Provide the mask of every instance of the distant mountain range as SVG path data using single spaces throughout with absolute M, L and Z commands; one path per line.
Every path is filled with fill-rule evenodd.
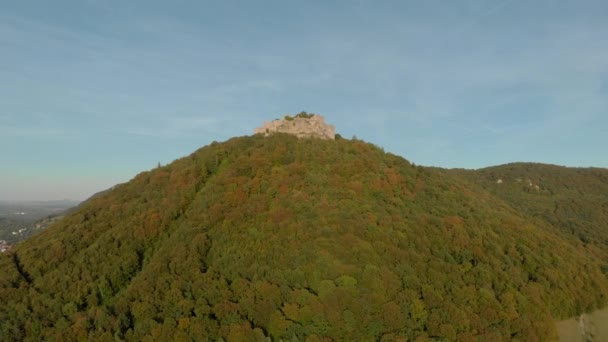
M 512 164 L 477 170 L 450 170 L 415 166 L 406 160 L 360 140 L 301 139 L 280 133 L 267 136 L 255 135 L 212 144 L 170 164 L 137 175 L 133 180 L 91 198 L 46 230 L 21 243 L 0 259 L 0 336 L 6 340 L 103 340 L 158 341 L 164 340 L 285 341 L 379 340 L 384 341 L 542 341 L 556 338 L 554 321 L 605 305 L 608 293 L 608 171 L 604 169 L 576 169 L 540 164 Z

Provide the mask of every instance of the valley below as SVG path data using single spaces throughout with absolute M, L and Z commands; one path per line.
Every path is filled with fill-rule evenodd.
M 76 206 L 79 202 L 68 200 L 58 200 L 54 201 L 0 201 L 0 245 L 10 245 L 24 240 L 47 227 L 61 218 L 68 209 Z
M 608 307 L 590 313 L 586 313 L 576 317 L 566 320 L 559 321 L 556 325 L 560 342 L 595 342 L 608 341 Z

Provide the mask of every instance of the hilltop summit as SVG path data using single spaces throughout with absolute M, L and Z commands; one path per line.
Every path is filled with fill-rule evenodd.
M 294 117 L 287 115 L 282 119 L 276 119 L 270 122 L 265 122 L 263 126 L 255 129 L 253 134 L 263 134 L 266 136 L 276 133 L 284 133 L 294 135 L 300 138 L 317 138 L 329 140 L 335 140 L 335 126 L 326 124 L 323 116 L 315 114 L 309 114 L 305 112 L 301 112 Z

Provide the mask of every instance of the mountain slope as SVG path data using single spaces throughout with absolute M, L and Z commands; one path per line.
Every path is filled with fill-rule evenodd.
M 140 174 L 132 180 L 83 204 L 80 209 L 40 234 L 17 246 L 10 255 L 0 257 L 0 297 L 5 304 L 0 310 L 1 339 L 98 340 L 235 340 L 291 339 L 306 340 L 394 340 L 398 338 L 453 340 L 544 340 L 554 338 L 553 318 L 567 317 L 605 303 L 608 285 L 600 264 L 579 241 L 566 238 L 541 221 L 533 221 L 490 193 L 446 172 L 414 166 L 407 161 L 361 141 L 303 139 L 279 134 L 266 138 L 259 136 L 235 138 L 223 143 L 215 143 L 169 165 Z
M 482 187 L 508 203 L 519 211 L 526 214 L 535 219 L 541 220 L 566 233 L 574 236 L 584 243 L 596 246 L 604 250 L 608 250 L 608 169 L 594 168 L 571 168 L 551 165 L 532 163 L 515 163 L 476 170 L 449 170 Z

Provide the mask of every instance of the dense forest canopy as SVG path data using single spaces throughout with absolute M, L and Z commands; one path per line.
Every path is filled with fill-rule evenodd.
M 179 341 L 202 340 L 253 341 L 275 340 L 306 341 L 359 340 L 521 341 L 550 340 L 555 337 L 554 321 L 605 305 L 608 288 L 606 258 L 607 171 L 558 169 L 566 177 L 547 178 L 553 171 L 532 166 L 522 174 L 507 168 L 475 171 L 431 169 L 414 165 L 371 144 L 356 140 L 299 139 L 281 133 L 266 138 L 257 136 L 235 138 L 223 143 L 214 143 L 168 165 L 137 175 L 133 180 L 89 200 L 52 227 L 17 246 L 11 253 L 0 257 L 0 340 L 76 340 Z M 517 178 L 539 184 L 539 190 L 524 191 Z M 497 185 L 497 174 L 504 181 Z

